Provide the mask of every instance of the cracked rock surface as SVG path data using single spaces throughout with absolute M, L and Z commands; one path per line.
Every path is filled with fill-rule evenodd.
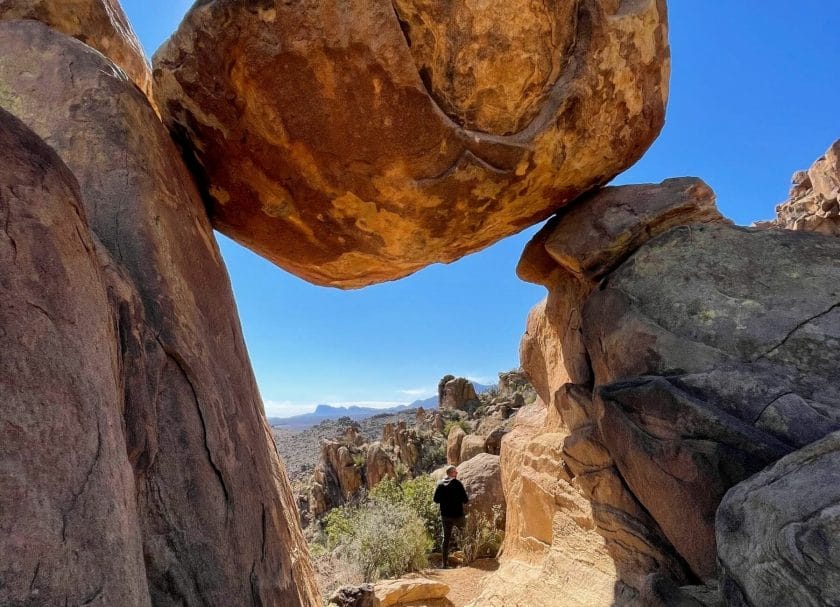
M 155 97 L 167 125 L 185 149 L 217 229 L 293 273 L 317 284 L 351 288 L 403 277 L 433 262 L 450 262 L 542 220 L 586 190 L 603 184 L 635 162 L 654 140 L 663 124 L 670 68 L 665 0 L 547 1 L 307 0 L 295 3 L 219 0 L 195 3 L 177 32 L 154 56 Z
M 0 440 L 0 605 L 110 605 L 149 606 L 132 470 L 128 462 L 120 408 L 121 388 L 113 367 L 120 353 L 105 284 L 76 180 L 55 152 L 19 121 L 0 108 L 0 228 L 0 392 L 3 401 Z
M 709 188 L 698 180 L 682 178 L 660 184 L 606 188 L 558 214 L 527 246 L 517 271 L 522 278 L 547 286 L 549 296 L 532 310 L 521 346 L 521 362 L 541 398 L 531 411 L 523 411 L 502 446 L 501 461 L 509 523 L 499 572 L 487 578 L 487 588 L 474 605 L 645 605 L 679 596 L 682 604 L 715 604 L 731 587 L 717 581 L 716 512 L 726 492 L 781 459 L 840 429 L 840 386 L 835 378 L 840 361 L 840 242 L 835 237 L 803 232 L 734 228 L 717 214 Z M 749 599 L 732 605 L 787 603 L 773 593 L 780 582 L 756 581 L 754 574 L 772 551 L 773 526 L 763 530 L 759 489 L 746 488 L 755 495 L 739 516 L 741 531 L 733 529 L 725 558 L 734 565 L 732 575 Z M 832 493 L 801 474 L 797 490 L 813 493 L 822 518 L 802 554 L 822 550 L 812 564 L 800 559 L 791 576 L 801 581 L 836 555 Z M 774 559 L 780 569 L 797 555 L 792 547 Z M 830 566 L 824 568 L 826 588 L 832 583 Z M 510 577 L 527 581 L 510 588 Z M 784 490 L 771 497 L 782 504 Z
M 89 408 L 77 423 L 71 416 L 61 424 L 87 423 L 68 462 L 73 487 L 95 451 L 95 420 L 100 419 L 100 431 L 114 427 L 125 443 L 113 448 L 102 442 L 101 464 L 129 474 L 128 492 L 112 498 L 115 514 L 102 513 L 103 520 L 116 515 L 127 528 L 139 528 L 139 570 L 111 573 L 105 579 L 141 589 L 133 598 L 93 601 L 103 605 L 315 605 L 317 592 L 289 483 L 270 436 L 237 317 L 229 280 L 196 188 L 171 139 L 144 96 L 107 59 L 84 44 L 35 21 L 0 22 L 0 104 L 20 118 L 53 147 L 78 180 L 87 223 L 78 230 L 90 230 L 102 244 L 100 263 L 112 312 L 102 319 L 103 327 L 80 325 L 74 336 L 92 359 L 84 367 L 107 386 L 89 388 L 68 375 L 63 391 L 31 388 L 30 402 L 62 402 L 75 394 Z M 63 312 L 70 298 L 49 290 L 61 284 L 78 296 L 104 296 L 103 284 L 90 286 L 68 271 L 38 281 L 36 271 L 30 271 L 22 284 Z M 110 538 L 93 525 L 77 531 L 82 542 L 123 568 L 128 551 L 109 545 Z M 69 445 L 66 428 L 56 440 L 50 410 L 43 413 L 45 440 Z M 34 232 L 34 243 L 48 242 L 56 228 L 46 222 Z M 68 366 L 86 352 L 63 348 L 54 353 Z M 15 348 L 32 348 L 31 337 L 19 337 Z M 99 303 L 91 301 L 87 313 L 95 320 Z M 71 572 L 67 573 L 63 588 L 76 588 Z M 32 308 L 29 323 L 42 313 Z M 21 453 L 33 453 L 31 444 Z

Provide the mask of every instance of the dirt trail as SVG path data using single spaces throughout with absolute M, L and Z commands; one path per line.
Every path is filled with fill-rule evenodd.
M 480 559 L 468 565 L 449 569 L 428 569 L 423 571 L 422 575 L 430 579 L 444 582 L 450 586 L 450 591 L 447 598 L 452 607 L 463 607 L 479 595 L 484 586 L 484 579 L 499 567 L 498 562 L 494 559 Z

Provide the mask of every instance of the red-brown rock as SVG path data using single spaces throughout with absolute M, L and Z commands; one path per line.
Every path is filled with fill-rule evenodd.
M 806 171 L 798 171 L 793 176 L 789 199 L 776 207 L 777 217 L 770 225 L 789 229 L 816 232 L 831 235 L 840 235 L 840 140 L 838 140 Z
M 185 148 L 209 203 L 214 227 L 290 271 L 316 284 L 357 287 L 402 277 L 434 262 L 450 262 L 535 223 L 589 189 L 605 182 L 637 161 L 662 127 L 670 66 L 664 0 L 558 3 L 401 0 L 397 2 L 316 0 L 293 4 L 221 0 L 194 4 L 178 31 L 154 57 L 155 94 L 167 124 Z
M 122 400 L 121 385 L 115 371 L 119 353 L 115 324 L 94 242 L 89 234 L 76 180 L 52 149 L 8 113 L 0 109 L 0 214 L 3 218 L 0 234 L 0 392 L 3 396 L 0 451 L 0 605 L 80 604 L 149 606 L 132 470 L 127 458 L 120 406 Z
M 148 98 L 152 101 L 152 85 L 151 70 L 140 43 L 120 5 L 118 0 L 0 0 L 0 20 L 29 19 L 40 21 L 65 34 L 78 39 L 99 51 L 124 71 Z
M 317 593 L 289 484 L 270 437 L 237 318 L 229 281 L 198 193 L 171 140 L 146 99 L 107 59 L 82 43 L 34 21 L 0 22 L 0 78 L 5 90 L 0 99 L 51 144 L 78 179 L 91 228 L 112 258 L 110 296 L 115 312 L 116 343 L 121 347 L 109 367 L 124 392 L 123 399 L 108 405 L 124 413 L 127 457 L 132 466 L 145 569 L 144 587 L 153 604 L 313 605 Z M 88 543 L 103 542 L 93 526 L 83 536 Z M 92 335 L 79 341 L 108 347 Z M 109 557 L 118 561 L 123 555 L 112 551 Z

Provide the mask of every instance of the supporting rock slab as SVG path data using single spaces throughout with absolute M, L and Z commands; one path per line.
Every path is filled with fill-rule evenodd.
M 154 605 L 238 604 L 242 605 L 316 605 L 317 591 L 286 474 L 273 445 L 245 348 L 226 271 L 196 188 L 175 147 L 147 100 L 105 57 L 80 42 L 34 21 L 0 22 L 0 80 L 4 84 L 0 104 L 14 112 L 53 147 L 77 177 L 90 227 L 112 258 L 110 298 L 115 306 L 118 354 L 112 369 L 124 391 L 122 400 L 110 405 L 124 412 L 127 456 L 133 468 L 148 593 Z

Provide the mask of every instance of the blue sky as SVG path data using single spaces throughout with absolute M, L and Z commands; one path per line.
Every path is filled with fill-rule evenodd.
M 347 404 L 407 402 L 434 394 L 438 379 L 446 373 L 467 376 L 486 383 L 495 380 L 497 372 L 518 366 L 518 345 L 529 309 L 544 296 L 544 289 L 519 281 L 513 272 L 523 247 L 538 226 L 452 264 L 433 266 L 403 280 L 349 292 L 309 285 L 219 235 L 219 242 L 231 276 L 245 336 L 268 415 L 291 415 L 312 409 L 316 403 Z M 615 180 L 616 184 L 660 181 L 669 177 L 696 174 L 715 189 L 722 212 L 741 225 L 772 216 L 775 204 L 786 198 L 791 172 L 808 167 L 840 134 L 840 44 L 840 11 L 824 0 L 738 0 L 673 0 L 669 3 L 672 58 L 671 93 L 665 129 L 642 160 Z M 175 28 L 192 2 L 181 0 L 123 0 L 123 5 L 149 56 Z

